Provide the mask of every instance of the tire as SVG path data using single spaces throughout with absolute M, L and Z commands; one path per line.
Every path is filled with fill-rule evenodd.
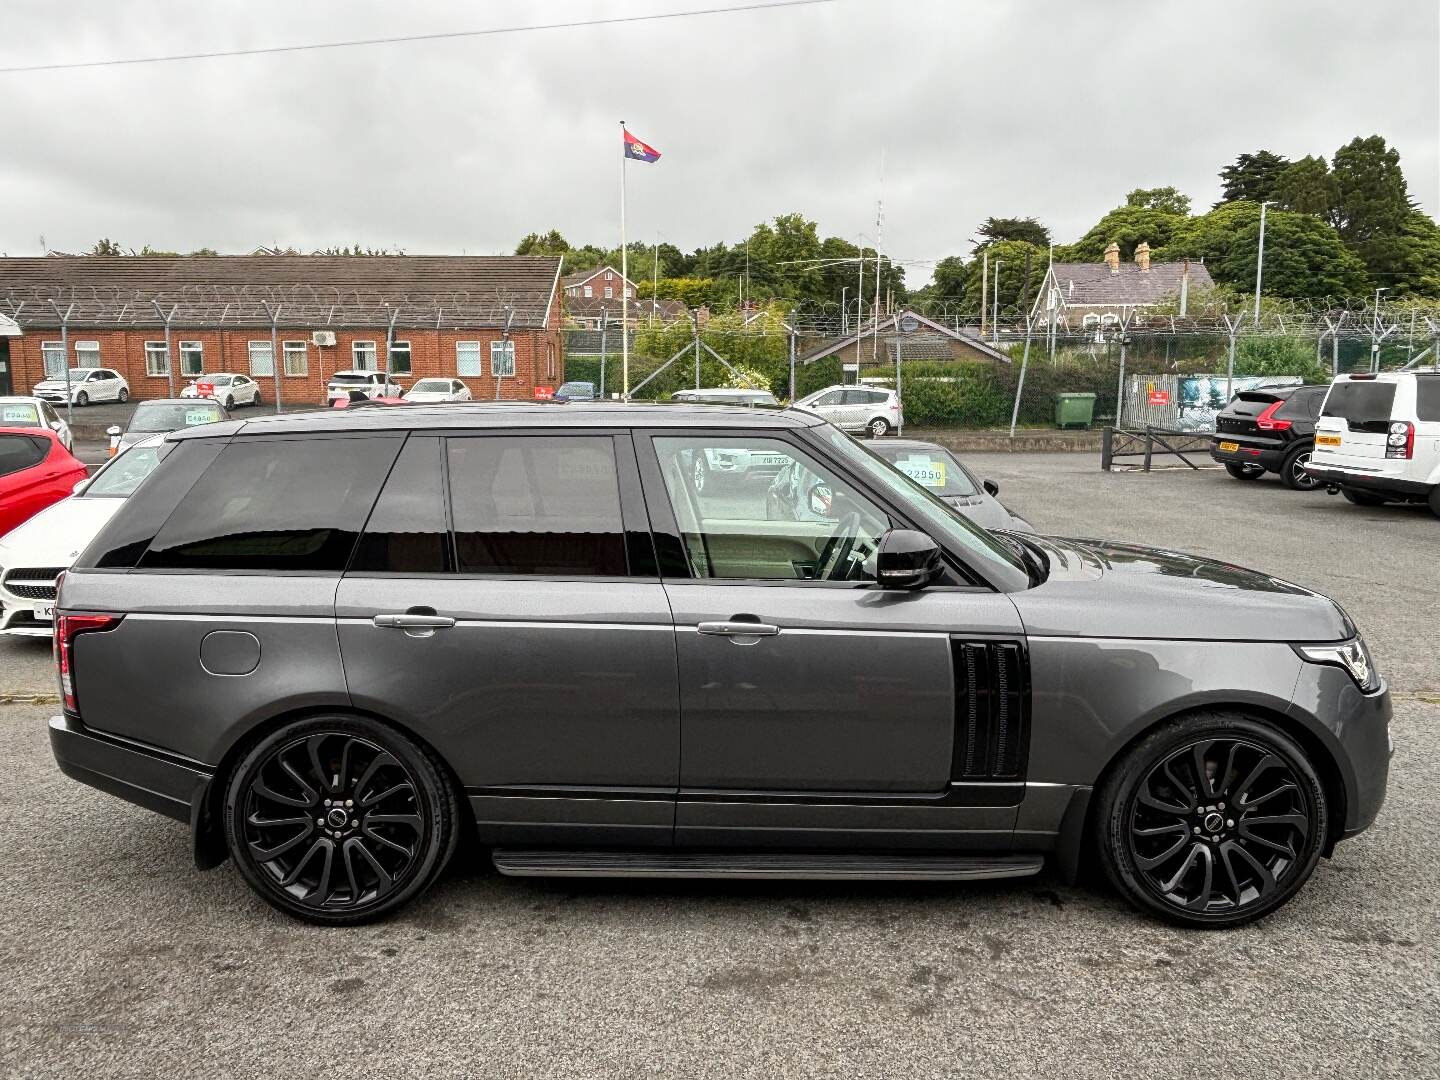
M 865 429 L 868 436 L 872 438 L 880 438 L 889 434 L 892 429 L 890 424 L 884 417 L 875 417 L 868 422 Z
M 253 407 L 259 407 L 262 403 L 262 396 L 261 392 L 257 390 L 253 396 L 250 405 Z
M 1285 459 L 1280 475 L 1283 483 L 1292 490 L 1303 491 L 1312 491 L 1323 486 L 1323 481 L 1311 476 L 1303 471 L 1303 467 L 1310 459 L 1313 449 L 1312 445 L 1301 445 L 1290 452 Z
M 1285 733 L 1266 722 L 1223 711 L 1205 711 L 1176 719 L 1147 734 L 1120 759 L 1101 787 L 1095 822 L 1101 861 L 1112 884 L 1137 907 L 1179 925 L 1208 928 L 1236 926 L 1262 917 L 1289 901 L 1312 874 L 1325 844 L 1329 810 L 1323 786 L 1305 752 Z
M 82 390 L 76 394 L 75 400 L 74 404 L 78 407 L 84 407 L 88 406 L 90 400 L 87 392 Z
M 1427 502 L 1432 512 L 1435 516 L 1440 517 L 1440 485 L 1431 488 L 1429 492 Z
M 222 404 L 226 411 L 233 411 L 235 404 L 233 395 L 227 395 Z
M 224 827 L 228 850 L 245 880 L 266 902 L 294 917 L 321 925 L 353 925 L 386 916 L 425 891 L 440 874 L 454 850 L 460 816 L 456 792 L 436 758 L 405 735 L 378 721 L 358 716 L 328 715 L 291 722 L 260 739 L 240 760 L 226 781 Z
M 1238 480 L 1255 480 L 1263 476 L 1266 470 L 1262 466 L 1242 463 L 1225 463 L 1224 468 L 1230 476 Z
M 117 400 L 119 404 L 125 404 L 129 398 L 129 393 L 127 389 L 122 388 L 118 393 Z
M 1342 488 L 1341 493 L 1346 500 L 1355 505 L 1365 507 L 1376 507 L 1384 505 L 1387 500 L 1382 496 L 1350 488 Z

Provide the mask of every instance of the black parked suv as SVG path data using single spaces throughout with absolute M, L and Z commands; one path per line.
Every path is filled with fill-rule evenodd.
M 1216 417 L 1216 435 L 1212 438 L 1211 454 L 1235 479 L 1254 480 L 1269 472 L 1277 473 L 1286 485 L 1295 490 L 1313 490 L 1322 484 L 1304 469 L 1313 449 L 1316 423 L 1328 386 L 1287 386 L 1240 391 Z

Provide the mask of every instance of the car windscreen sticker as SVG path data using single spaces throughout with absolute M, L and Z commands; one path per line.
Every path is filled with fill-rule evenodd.
M 36 411 L 33 406 L 23 405 L 7 405 L 0 409 L 0 421 L 8 423 L 34 423 L 37 419 Z
M 925 456 L 912 455 L 901 459 L 895 463 L 897 469 L 926 487 L 935 488 L 945 488 L 947 481 L 946 461 Z
M 193 426 L 206 424 L 214 421 L 217 417 L 213 410 L 201 410 L 186 410 L 184 417 L 184 422 L 186 426 Z

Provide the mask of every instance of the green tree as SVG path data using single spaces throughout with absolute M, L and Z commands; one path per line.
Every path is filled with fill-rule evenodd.
M 1314 215 L 1333 225 L 1338 197 L 1337 182 L 1324 157 L 1308 155 L 1284 169 L 1277 178 L 1272 192 L 1276 205 L 1285 210 Z
M 1383 137 L 1376 135 L 1366 138 L 1356 138 L 1334 153 L 1333 174 L 1336 190 L 1335 223 L 1342 238 L 1360 257 L 1372 274 L 1381 279 L 1397 275 L 1402 255 L 1402 232 L 1413 210 L 1397 151 L 1387 146 Z
M 1266 150 L 1261 150 L 1253 154 L 1240 154 L 1234 163 L 1221 169 L 1219 176 L 1222 182 L 1222 198 L 1217 207 L 1223 203 L 1237 201 L 1259 202 L 1273 199 L 1275 186 L 1280 174 L 1290 164 L 1289 159 Z
M 571 249 L 570 245 L 558 230 L 553 228 L 544 235 L 532 232 L 526 235 L 516 247 L 514 254 L 518 256 L 545 256 L 566 255 Z
M 121 256 L 132 253 L 122 248 L 120 244 L 107 238 L 102 238 L 93 245 L 88 254 L 99 256 Z
M 927 298 L 943 304 L 960 305 L 965 301 L 969 268 L 960 256 L 951 256 L 939 260 L 934 269 L 931 290 Z
M 1241 376 L 1301 376 L 1306 383 L 1326 383 L 1329 379 L 1329 373 L 1316 359 L 1313 340 L 1286 336 L 1242 337 L 1237 344 L 1234 374 Z
M 1185 218 L 1176 225 L 1167 244 L 1151 253 L 1155 261 L 1178 261 L 1184 258 L 1202 261 L 1209 267 L 1213 277 L 1230 252 L 1239 231 L 1253 225 L 1258 229 L 1260 209 L 1258 204 L 1246 201 L 1222 203 L 1206 214 Z
M 822 247 L 816 224 L 797 212 L 776 216 L 771 223 L 762 223 L 753 230 L 748 243 L 749 279 L 752 284 L 761 283 L 769 287 L 774 297 L 796 302 L 825 300 L 825 281 L 820 266 Z M 762 295 L 758 287 L 747 290 L 757 296 Z
M 1000 263 L 998 274 L 998 304 L 1001 315 L 1028 314 L 1046 269 L 1048 256 L 1047 249 L 1022 241 L 1002 241 L 987 246 L 990 278 L 988 289 L 996 289 L 996 260 Z M 982 276 L 985 271 L 985 260 L 977 256 L 966 266 L 962 294 L 966 303 L 978 311 L 982 294 Z M 992 291 L 986 298 L 986 304 L 995 304 L 996 294 Z
M 1051 242 L 1050 230 L 1033 217 L 1019 218 L 999 218 L 991 216 L 986 218 L 977 229 L 977 234 L 983 239 L 975 244 L 976 251 L 990 243 L 1008 240 L 1023 241 L 1042 248 L 1048 248 Z
M 1189 215 L 1191 207 L 1191 199 L 1173 186 L 1132 190 L 1126 197 L 1126 206 L 1145 208 L 1178 215 Z
M 1266 295 L 1293 299 L 1344 298 L 1362 295 L 1370 288 L 1364 264 L 1343 242 L 1334 229 L 1314 216 L 1277 210 L 1267 216 L 1263 290 Z M 1210 266 L 1212 275 L 1218 282 L 1244 288 L 1254 284 L 1259 234 L 1258 220 L 1235 233 L 1230 250 L 1218 266 Z
M 1109 242 L 1119 243 L 1122 260 L 1132 259 L 1137 245 L 1144 240 L 1153 249 L 1164 247 L 1187 219 L 1185 215 L 1144 206 L 1121 206 L 1109 212 L 1077 242 L 1057 250 L 1057 258 L 1075 261 L 1100 261 Z
M 217 257 L 219 254 L 216 249 L 203 247 L 187 253 L 188 257 Z
M 1440 226 L 1419 210 L 1411 212 L 1402 226 L 1396 242 L 1395 254 L 1384 276 L 1376 275 L 1379 283 L 1386 285 L 1394 297 L 1440 297 Z

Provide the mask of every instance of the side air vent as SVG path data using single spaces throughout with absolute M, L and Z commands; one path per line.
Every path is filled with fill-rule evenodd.
M 1028 755 L 1029 722 L 1029 695 L 1027 661 L 1023 647 L 1016 642 L 968 641 L 951 639 L 956 695 L 956 725 L 952 771 L 953 781 L 1017 781 L 1023 779 Z

